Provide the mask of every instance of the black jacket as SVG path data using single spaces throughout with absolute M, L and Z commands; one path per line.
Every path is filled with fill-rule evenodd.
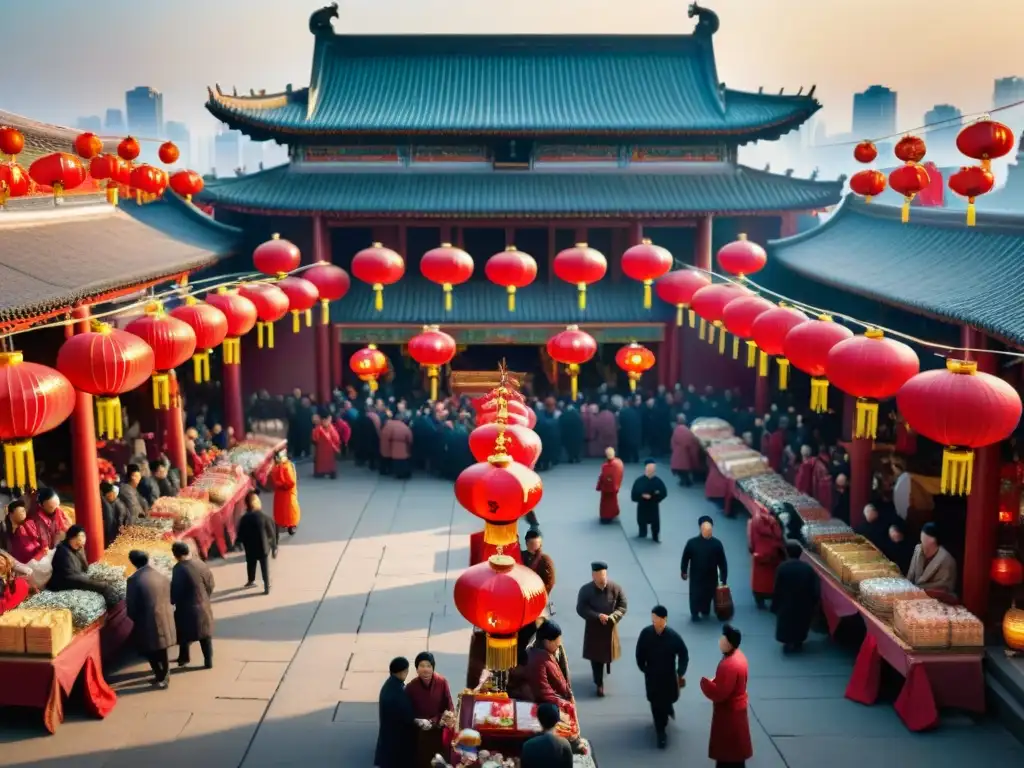
M 522 746 L 520 768 L 572 768 L 573 762 L 573 756 L 569 742 L 564 738 L 558 736 L 551 732 L 546 732 L 528 739 Z
M 88 564 L 84 550 L 74 551 L 66 542 L 62 542 L 56 548 L 52 561 L 53 574 L 47 586 L 50 591 L 83 590 L 105 594 L 107 590 L 102 583 L 90 579 L 87 575 Z
M 149 504 L 147 500 L 139 491 L 139 489 L 126 482 L 120 484 L 119 489 L 119 500 L 123 501 L 128 510 L 131 524 L 147 516 L 149 511 Z
M 177 563 L 172 570 L 171 587 L 171 602 L 175 607 L 175 624 L 178 643 L 188 643 L 209 638 L 213 635 L 214 619 L 210 599 L 215 588 L 214 578 L 208 566 L 200 560 L 188 559 Z
M 687 646 L 678 633 L 670 627 L 665 627 L 660 635 L 653 626 L 647 626 L 639 634 L 636 649 L 636 664 L 645 677 L 645 687 L 648 701 L 659 704 L 671 704 L 677 702 L 679 695 L 678 678 L 686 675 L 689 659 Z
M 637 505 L 637 513 L 638 523 L 642 525 L 659 520 L 660 510 L 660 503 L 667 495 L 667 490 L 663 481 L 657 476 L 649 478 L 645 475 L 641 475 L 634 482 L 631 493 L 631 498 Z M 642 498 L 645 494 L 651 497 L 648 499 Z
M 131 522 L 129 508 L 119 496 L 110 502 L 105 498 L 101 498 L 102 515 L 104 528 L 105 546 L 109 547 L 120 531 L 122 527 L 127 525 Z
M 374 766 L 381 768 L 408 768 L 413 765 L 416 734 L 414 722 L 415 716 L 411 701 L 404 691 L 404 683 L 393 675 L 388 677 L 381 689 L 379 700 L 379 731 L 375 753 Z
M 237 538 L 242 544 L 247 555 L 258 557 L 266 556 L 277 551 L 278 547 L 278 532 L 275 521 L 262 511 L 249 510 L 239 520 L 237 531 Z

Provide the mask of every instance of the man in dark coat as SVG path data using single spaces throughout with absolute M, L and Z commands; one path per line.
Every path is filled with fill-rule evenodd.
M 166 496 L 175 496 L 178 489 L 168 476 L 169 468 L 163 460 L 157 459 L 150 462 L 150 475 L 141 479 L 138 488 L 139 492 L 151 507 L 159 497 Z
M 352 443 L 356 466 L 369 465 L 370 470 L 376 470 L 379 459 L 379 436 L 378 427 L 370 417 L 372 406 L 365 406 L 353 425 Z
M 423 471 L 427 469 L 431 456 L 432 447 L 435 442 L 436 429 L 426 409 L 421 409 L 412 421 L 410 426 L 413 434 L 412 449 L 412 462 L 415 470 Z
M 542 703 L 537 706 L 537 719 L 543 729 L 542 733 L 527 740 L 522 746 L 520 762 L 521 768 L 573 768 L 573 754 L 569 741 L 555 733 L 555 727 L 559 724 L 561 717 L 558 707 L 551 703 Z
M 592 581 L 581 587 L 578 593 L 576 610 L 578 615 L 585 620 L 585 628 L 583 646 L 583 657 L 590 662 L 598 697 L 604 697 L 604 675 L 606 670 L 610 675 L 611 663 L 620 656 L 621 649 L 617 627 L 627 611 L 627 601 L 623 588 L 608 579 L 606 562 L 596 561 L 592 564 Z
M 580 413 L 574 404 L 569 403 L 558 420 L 561 442 L 566 454 L 567 462 L 573 464 L 580 462 L 586 439 L 584 424 Z
M 176 643 L 175 621 L 170 592 L 170 580 L 158 571 L 149 566 L 148 554 L 139 550 L 131 550 L 128 558 L 137 571 L 127 579 L 126 606 L 128 618 L 134 623 L 133 635 L 139 651 L 146 657 L 154 673 L 154 686 L 166 690 L 169 679 L 169 666 L 168 649 Z
M 391 660 L 389 667 L 390 675 L 381 688 L 378 705 L 379 717 L 379 730 L 373 765 L 382 768 L 407 768 L 413 764 L 416 738 L 415 716 L 410 697 L 405 694 L 405 681 L 408 675 L 410 666 L 409 661 L 402 656 Z
M 536 466 L 536 471 L 546 471 L 559 462 L 561 448 L 558 419 L 555 414 L 543 411 L 538 414 L 537 423 L 534 430 L 542 442 L 542 450 Z
M 654 721 L 658 747 L 664 749 L 667 743 L 666 729 L 669 717 L 675 718 L 674 703 L 679 699 L 679 691 L 685 684 L 685 677 L 689 660 L 688 649 L 680 635 L 667 625 L 668 612 L 664 606 L 659 605 L 652 608 L 652 625 L 644 628 L 639 635 L 636 648 L 636 660 L 638 667 L 645 677 L 645 688 Z
M 46 589 L 53 591 L 78 590 L 90 591 L 106 595 L 109 590 L 105 584 L 87 576 L 88 565 L 84 548 L 86 541 L 85 529 L 78 525 L 72 525 L 68 529 L 62 542 L 57 545 L 52 560 L 52 575 Z
M 172 554 L 177 562 L 172 571 L 171 586 L 171 601 L 175 608 L 175 622 L 179 653 L 176 663 L 180 668 L 190 663 L 190 647 L 193 642 L 199 642 L 203 655 L 205 668 L 211 669 L 213 665 L 213 651 L 212 640 L 214 620 L 210 599 L 215 587 L 214 578 L 208 566 L 203 561 L 192 559 L 188 544 L 177 540 L 172 546 Z
M 643 437 L 642 422 L 640 412 L 632 405 L 627 405 L 619 411 L 618 418 L 619 422 L 618 453 L 624 463 L 636 463 L 639 459 L 639 451 Z
M 635 480 L 631 494 L 632 501 L 637 504 L 637 522 L 639 531 L 638 538 L 646 539 L 648 526 L 650 526 L 653 542 L 660 543 L 660 503 L 667 495 L 667 489 L 663 481 L 655 475 L 657 465 L 653 459 L 647 459 L 645 463 L 644 474 Z
M 100 484 L 101 506 L 104 530 L 105 547 L 109 547 L 122 528 L 130 522 L 130 513 L 126 505 L 119 497 L 118 487 L 104 480 Z
M 728 567 L 724 549 L 720 541 L 713 537 L 713 520 L 706 515 L 699 518 L 700 535 L 690 539 L 685 546 L 681 562 L 681 579 L 690 581 L 689 594 L 689 601 L 691 616 L 694 621 L 710 614 L 718 584 L 727 585 Z
M 554 614 L 554 606 L 550 599 L 550 595 L 556 583 L 556 576 L 555 567 L 551 556 L 542 551 L 542 534 L 538 528 L 531 528 L 525 535 L 526 550 L 522 552 L 523 564 L 532 570 L 541 578 L 548 596 L 548 607 L 549 613 Z
M 263 512 L 259 495 L 256 491 L 250 491 L 245 497 L 246 511 L 239 520 L 237 531 L 237 538 L 241 542 L 245 552 L 247 575 L 246 589 L 255 586 L 256 565 L 259 564 L 264 586 L 264 594 L 269 594 L 270 588 L 269 565 L 269 557 L 276 558 L 278 549 L 278 529 L 273 519 Z
M 783 644 L 784 652 L 789 653 L 800 650 L 807 637 L 820 597 L 820 583 L 817 574 L 812 566 L 800 559 L 801 549 L 798 545 L 787 545 L 788 559 L 777 567 L 771 610 L 777 617 L 775 634 L 777 642 Z
M 119 498 L 124 501 L 129 513 L 130 524 L 147 517 L 149 509 L 148 503 L 139 492 L 139 485 L 142 479 L 140 465 L 134 464 L 127 464 L 125 478 L 119 485 Z

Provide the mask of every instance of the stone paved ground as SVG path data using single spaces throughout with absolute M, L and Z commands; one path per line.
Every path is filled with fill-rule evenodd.
M 303 479 L 299 488 L 305 517 L 298 536 L 286 541 L 274 566 L 272 595 L 239 592 L 245 573 L 238 556 L 215 562 L 217 631 L 215 669 L 175 672 L 169 691 L 152 691 L 140 663 L 111 671 L 121 700 L 106 722 L 90 721 L 72 704 L 67 721 L 55 737 L 42 736 L 37 717 L 6 714 L 0 728 L 0 765 L 64 766 L 71 756 L 76 767 L 167 766 L 265 768 L 314 760 L 351 768 L 370 767 L 376 734 L 376 696 L 391 658 L 430 648 L 455 689 L 463 679 L 469 630 L 451 603 L 452 584 L 468 558 L 467 537 L 476 521 L 454 503 L 450 484 L 424 478 L 404 484 L 345 465 L 338 481 Z M 705 765 L 710 709 L 696 685 L 701 675 L 712 675 L 718 659 L 716 624 L 691 625 L 686 617 L 686 586 L 678 579 L 678 563 L 684 539 L 695 533 L 697 516 L 713 509 L 698 490 L 674 489 L 663 508 L 663 545 L 635 541 L 628 511 L 621 527 L 600 527 L 596 522 L 595 463 L 557 468 L 545 476 L 545 499 L 539 511 L 547 550 L 556 560 L 559 582 L 554 599 L 570 653 L 582 722 L 604 768 L 620 768 L 641 757 L 645 766 Z M 951 715 L 938 733 L 909 735 L 889 705 L 867 708 L 844 700 L 843 691 L 853 663 L 852 654 L 817 636 L 800 658 L 783 658 L 772 638 L 772 620 L 752 607 L 743 520 L 723 520 L 719 512 L 717 532 L 731 559 L 737 618 L 751 666 L 751 719 L 755 748 L 752 768 L 859 768 L 866 760 L 875 768 L 1024 764 L 1024 748 L 996 724 Z M 635 639 L 655 603 L 663 602 L 691 649 L 690 671 L 666 752 L 656 751 L 641 679 L 630 659 Z M 627 591 L 631 611 L 622 626 L 625 657 L 614 666 L 605 700 L 594 698 L 587 663 L 579 658 L 582 627 L 573 610 L 576 589 L 588 579 L 591 559 L 608 560 L 611 574 Z

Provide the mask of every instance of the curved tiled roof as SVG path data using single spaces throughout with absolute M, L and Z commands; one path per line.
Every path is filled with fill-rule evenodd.
M 18 155 L 18 162 L 26 168 L 33 161 L 39 157 L 55 152 L 73 152 L 74 140 L 82 131 L 76 129 L 39 122 L 17 114 L 0 111 L 0 126 L 11 126 L 21 131 L 25 138 L 25 147 L 23 152 Z M 119 140 L 109 140 L 104 142 L 104 151 L 115 152 Z

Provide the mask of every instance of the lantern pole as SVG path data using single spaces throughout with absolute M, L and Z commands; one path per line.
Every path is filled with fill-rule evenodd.
M 314 351 L 317 399 L 320 404 L 325 404 L 330 402 L 331 397 L 330 324 L 317 324 L 315 328 L 315 342 Z M 313 245 L 312 262 L 316 263 L 321 261 L 332 263 L 330 243 L 330 235 L 326 220 L 320 214 L 313 217 Z
M 850 474 L 849 481 L 850 515 L 850 525 L 855 528 L 864 523 L 864 508 L 869 503 L 872 486 L 872 474 L 871 465 L 873 446 L 873 438 L 865 436 L 860 437 L 854 436 L 850 442 L 849 459 Z
M 158 416 L 163 422 L 167 453 L 172 465 L 178 470 L 181 485 L 182 489 L 188 485 L 188 466 L 185 439 L 185 431 L 182 403 L 177 377 L 175 371 L 169 371 L 170 406 L 167 410 L 159 412 Z

